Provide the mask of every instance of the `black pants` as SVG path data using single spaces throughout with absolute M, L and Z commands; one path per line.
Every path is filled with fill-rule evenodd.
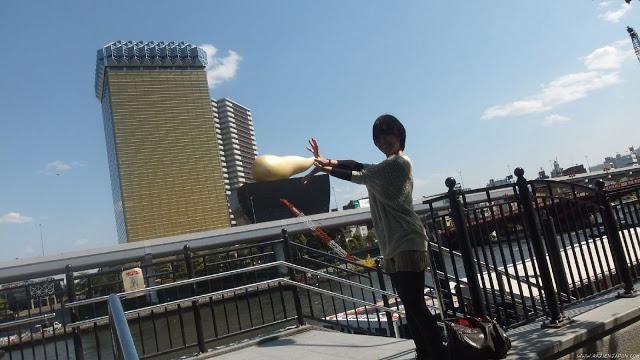
M 416 347 L 418 359 L 447 359 L 446 350 L 441 340 L 440 331 L 436 319 L 427 308 L 424 297 L 424 282 L 425 276 L 423 271 L 415 272 L 402 271 L 400 272 L 390 273 L 391 281 L 403 303 L 406 316 L 407 323 Z

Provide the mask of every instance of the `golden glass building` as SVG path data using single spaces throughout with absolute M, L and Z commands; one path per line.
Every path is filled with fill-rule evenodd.
M 137 241 L 228 227 L 230 221 L 205 69 L 207 56 L 202 49 L 187 43 L 123 42 L 118 40 L 98 50 L 96 70 L 96 96 L 101 101 L 119 243 Z

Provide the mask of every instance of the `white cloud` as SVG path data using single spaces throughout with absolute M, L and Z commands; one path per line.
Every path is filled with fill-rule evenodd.
M 33 221 L 32 217 L 21 215 L 20 213 L 14 212 L 10 212 L 6 214 L 1 216 L 0 217 L 0 224 L 17 224 L 30 223 Z
M 51 174 L 55 173 L 58 174 L 64 172 L 69 171 L 75 168 L 82 166 L 82 163 L 75 161 L 68 163 L 61 160 L 55 160 L 46 164 L 45 168 L 42 172 L 46 174 Z
M 607 1 L 603 1 L 599 3 L 599 5 L 601 8 L 605 8 L 609 6 L 609 2 Z
M 24 248 L 24 252 L 29 254 L 34 253 L 34 250 L 32 246 L 28 246 Z
M 55 160 L 55 161 L 48 163 L 46 167 L 46 170 L 53 171 L 59 171 L 57 172 L 63 171 L 67 171 L 72 169 L 72 166 L 60 160 Z
M 582 59 L 587 71 L 580 72 L 563 75 L 542 86 L 539 92 L 526 98 L 516 100 L 506 104 L 493 106 L 486 109 L 482 115 L 482 119 L 489 119 L 524 115 L 549 111 L 560 105 L 580 99 L 592 92 L 621 82 L 618 72 L 624 62 L 635 56 L 628 40 L 619 40 L 593 51 Z
M 622 3 L 620 7 L 616 10 L 609 10 L 599 15 L 599 18 L 607 22 L 618 23 L 622 17 L 628 13 L 631 10 L 632 6 L 631 4 Z M 602 7 L 602 2 L 601 5 Z
M 206 65 L 207 78 L 210 88 L 214 88 L 223 82 L 233 79 L 236 75 L 239 63 L 242 58 L 239 54 L 232 50 L 228 50 L 228 54 L 225 58 L 216 57 L 217 52 L 217 48 L 210 44 L 204 44 L 199 46 L 206 51 L 208 64 Z
M 564 75 L 552 81 L 548 84 L 543 85 L 541 90 L 536 94 L 527 98 L 515 101 L 505 105 L 493 106 L 485 110 L 481 118 L 484 119 L 490 119 L 502 117 L 515 116 L 548 111 L 559 105 L 577 100 L 586 96 L 591 92 L 621 82 L 617 72 L 609 73 L 601 73 L 593 71 L 591 72 L 583 72 Z
M 566 116 L 561 115 L 557 114 L 550 114 L 544 119 L 543 124 L 545 126 L 551 126 L 566 123 L 572 120 L 572 119 Z
M 583 58 L 584 63 L 588 70 L 608 70 L 619 69 L 624 61 L 635 56 L 634 52 L 630 45 L 631 45 L 630 41 L 625 40 L 621 40 L 595 50 L 587 56 Z
M 548 105 L 546 105 L 539 99 L 532 98 L 530 99 L 520 100 L 504 105 L 493 106 L 485 110 L 482 116 L 482 119 L 489 119 L 510 116 L 515 116 L 545 111 L 549 109 Z
M 619 68 L 622 61 L 617 48 L 610 46 L 606 46 L 596 50 L 589 55 L 585 57 L 584 61 L 586 66 L 590 70 L 615 69 Z
M 543 102 L 551 107 L 585 97 L 589 92 L 618 83 L 620 80 L 617 72 L 604 74 L 596 72 L 582 72 L 562 76 L 554 80 L 548 85 L 544 87 L 541 96 Z
M 77 246 L 83 246 L 88 244 L 89 242 L 89 240 L 85 238 L 83 238 L 75 241 L 74 244 Z

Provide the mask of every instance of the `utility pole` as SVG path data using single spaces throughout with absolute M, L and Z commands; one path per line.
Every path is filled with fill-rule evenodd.
M 628 26 L 627 29 L 632 41 L 635 53 L 639 61 L 640 61 L 640 40 L 637 33 L 636 33 L 634 29 Z

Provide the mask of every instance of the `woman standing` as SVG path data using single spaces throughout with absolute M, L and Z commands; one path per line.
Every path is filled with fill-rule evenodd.
M 376 147 L 386 155 L 386 160 L 374 165 L 362 164 L 352 160 L 330 160 L 320 155 L 319 146 L 315 139 L 310 139 L 308 150 L 314 154 L 316 168 L 303 179 L 308 182 L 315 173 L 324 172 L 336 177 L 359 184 L 365 185 L 368 191 L 372 218 L 383 260 L 383 268 L 390 276 L 404 307 L 409 328 L 416 346 L 417 359 L 447 359 L 446 349 L 441 340 L 440 333 L 435 317 L 429 312 L 424 299 L 424 273 L 428 263 L 426 244 L 427 239 L 425 231 L 418 216 L 413 210 L 412 196 L 413 186 L 412 163 L 408 156 L 404 154 L 406 134 L 404 127 L 396 117 L 387 114 L 377 118 L 373 125 L 373 140 Z

